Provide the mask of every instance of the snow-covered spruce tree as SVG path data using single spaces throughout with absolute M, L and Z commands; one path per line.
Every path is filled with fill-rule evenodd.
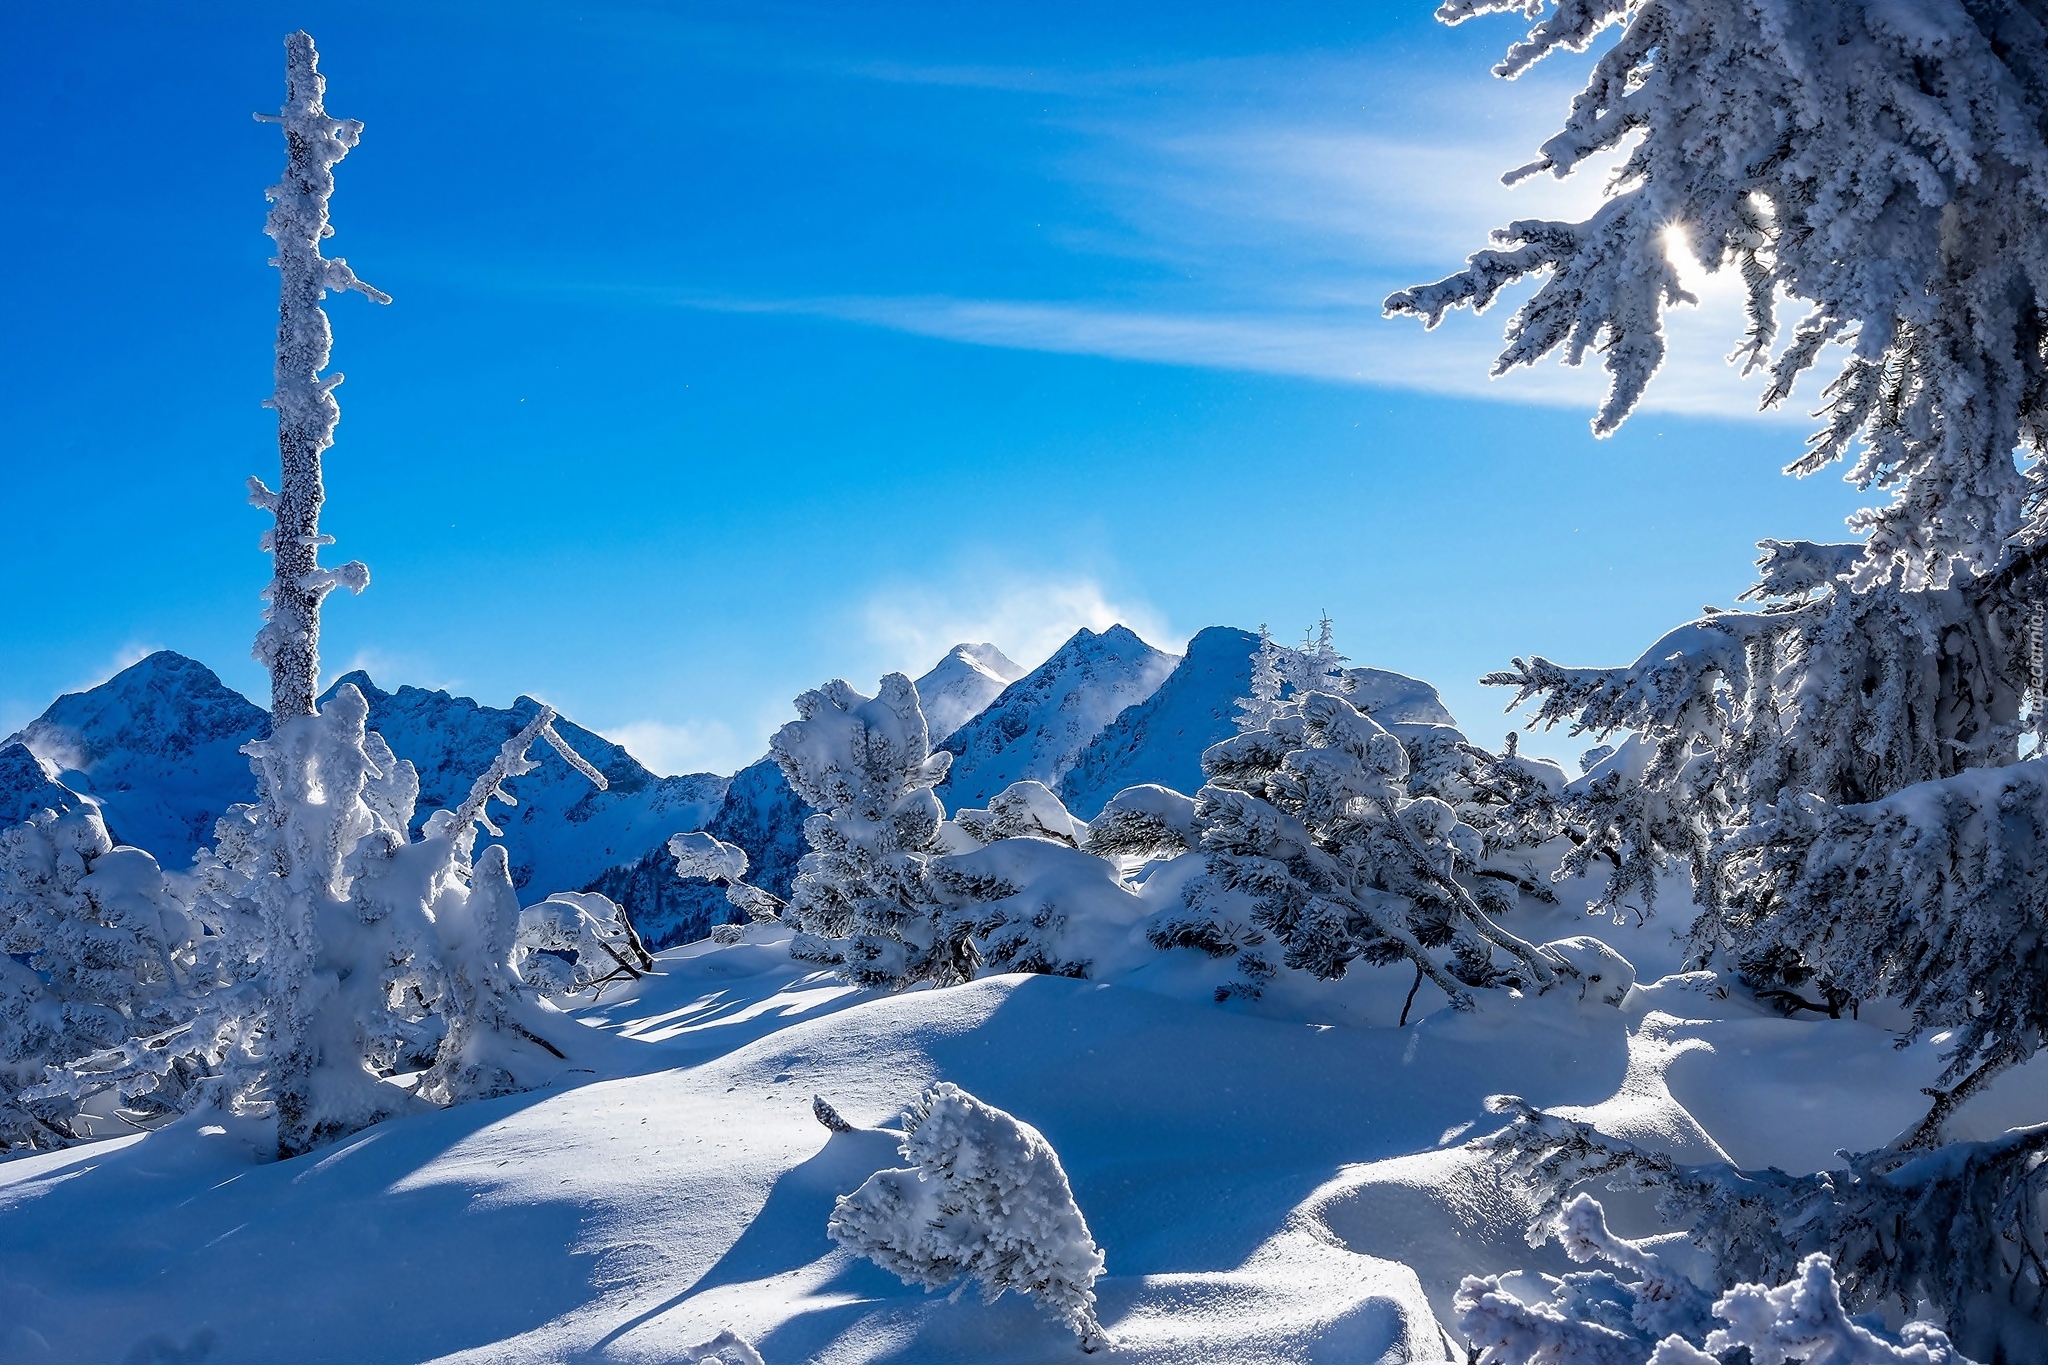
M 19 820 L 0 829 L 0 1149 L 55 1147 L 84 1135 L 77 1118 L 81 1095 L 45 1090 L 46 1067 L 124 1049 L 133 1039 L 144 1052 L 158 1052 L 195 1027 L 190 1003 L 208 981 L 213 956 L 201 930 L 179 905 L 155 860 L 141 849 L 114 846 L 96 803 L 61 786 L 47 767 L 23 746 L 11 745 L 0 757 L 31 790 L 20 811 L 0 812 L 0 819 Z M 205 1073 L 185 1060 L 182 1048 L 170 1051 L 159 1070 L 136 1070 L 119 1087 L 117 1116 L 133 1124 L 176 1109 L 189 1085 Z
M 907 676 L 895 672 L 882 679 L 879 695 L 869 699 L 838 679 L 795 699 L 799 719 L 783 726 L 771 739 L 771 752 L 797 795 L 817 810 L 803 827 L 810 849 L 799 865 L 787 911 L 799 931 L 790 951 L 801 959 L 831 963 L 853 984 L 900 989 L 925 981 L 943 985 L 971 979 L 981 964 L 967 934 L 942 924 L 926 883 L 926 865 L 943 850 L 935 841 L 944 810 L 932 789 L 946 777 L 952 755 L 932 747 L 914 686 Z
M 2048 1025 L 2040 965 L 2011 945 L 2033 942 L 2048 925 L 2048 871 L 2038 856 L 2043 760 L 2017 761 L 2024 699 L 2034 692 L 2029 642 L 2039 572 L 2022 560 L 1995 574 L 1909 594 L 1887 583 L 1859 593 L 1849 584 L 1858 546 L 1765 541 L 1752 611 L 1716 612 L 1670 633 L 1626 668 L 1564 668 L 1537 657 L 1486 679 L 1537 703 L 1533 723 L 1601 736 L 1631 730 L 1635 736 L 1566 794 L 1563 819 L 1596 846 L 1618 847 L 1614 900 L 1633 876 L 1646 905 L 1655 865 L 1675 856 L 1690 863 L 1702 911 L 1692 930 L 1695 961 L 1724 960 L 1780 1005 L 1838 1013 L 1861 997 L 1893 996 L 1910 1009 L 1916 1030 L 1956 1031 L 1934 1110 L 1909 1140 L 1928 1145 L 1950 1110 L 2006 1067 L 2031 1056 Z
M 1187 946 L 1236 957 L 1242 980 L 1223 992 L 1254 994 L 1275 975 L 1268 938 L 1284 965 L 1327 980 L 1341 977 L 1355 960 L 1382 965 L 1406 959 L 1461 1009 L 1473 1004 L 1468 988 L 1517 983 L 1546 988 L 1571 967 L 1499 927 L 1477 897 L 1471 872 L 1484 852 L 1482 838 L 1441 798 L 1409 794 L 1409 755 L 1396 737 L 1341 696 L 1309 691 L 1281 704 L 1265 725 L 1209 747 L 1202 760 L 1207 783 L 1198 795 L 1196 817 L 1208 873 L 1186 909 L 1168 912 L 1152 925 L 1150 937 L 1161 948 Z M 1251 907 L 1244 920 L 1230 915 L 1218 893 L 1234 893 Z M 1475 882 L 1489 899 L 1501 895 L 1496 881 Z
M 1279 645 L 1265 625 L 1260 626 L 1260 647 L 1253 657 L 1253 669 L 1247 696 L 1236 701 L 1237 723 L 1241 732 L 1261 728 L 1274 716 L 1285 699 L 1307 691 L 1320 691 L 1343 695 L 1351 689 L 1342 667 L 1348 660 L 1334 647 L 1332 619 L 1324 614 L 1313 632 L 1306 632 L 1299 647 Z
M 1960 1030 L 1933 1112 L 1906 1140 L 1931 1144 L 1946 1113 L 2004 1067 L 2031 1054 L 2048 1021 L 2036 985 L 2040 964 L 1990 945 L 2033 942 L 2041 923 L 2026 809 L 2039 783 L 2015 762 L 2044 585 L 2042 464 L 2020 473 L 2015 449 L 2040 450 L 2046 315 L 2036 286 L 2048 261 L 2048 15 L 2004 0 L 1938 0 L 1924 5 L 1587 2 L 1557 7 L 1451 0 L 1445 19 L 1518 8 L 1536 22 L 1498 70 L 1507 75 L 1619 27 L 1563 128 L 1528 170 L 1568 173 L 1594 155 L 1629 145 L 1605 206 L 1586 223 L 1518 222 L 1456 277 L 1390 297 L 1387 308 L 1437 321 L 1451 306 L 1484 306 L 1520 277 L 1549 274 L 1512 323 L 1500 366 L 1603 348 L 1615 384 L 1595 428 L 1611 431 L 1644 392 L 1662 356 L 1661 310 L 1681 296 L 1665 246 L 1674 227 L 1705 268 L 1739 267 L 1749 288 L 1749 332 L 1737 355 L 1772 372 L 1765 402 L 1778 403 L 1831 342 L 1848 352 L 1825 396 L 1826 424 L 1792 472 L 1810 473 L 1862 446 L 1851 479 L 1893 492 L 1890 505 L 1858 515 L 1864 545 L 1765 542 L 1756 612 L 1717 613 L 1672 633 L 1628 669 L 1562 669 L 1538 658 L 1494 678 L 1542 700 L 1541 723 L 1636 731 L 1655 751 L 1598 797 L 1615 823 L 1608 833 L 1651 859 L 1688 857 L 1704 907 L 1695 948 L 1719 952 L 1782 1002 L 1835 1011 L 1864 994 L 1904 997 L 1918 1027 Z M 1844 914 L 1840 879 L 1877 823 L 1916 850 Z M 1811 310 L 1776 357 L 1775 298 L 1782 292 Z
M 837 1242 L 899 1276 L 904 1282 L 935 1290 L 965 1280 L 979 1280 L 984 1302 L 993 1302 L 1009 1289 L 1026 1295 L 1077 1335 L 1084 1350 L 1092 1350 L 1105 1339 L 1096 1317 L 1093 1285 L 1104 1265 L 1055 1150 L 1036 1129 L 945 1081 L 930 1088 L 903 1117 L 905 1135 L 899 1149 L 912 1166 L 877 1172 L 853 1192 L 837 1199 L 826 1229 Z
M 1989 1141 L 1951 1144 L 1928 1154 L 1888 1148 L 1844 1156 L 1845 1167 L 1808 1175 L 1742 1170 L 1720 1163 L 1688 1165 L 1600 1133 L 1589 1124 L 1540 1111 L 1510 1095 L 1489 1099 L 1489 1107 L 1511 1115 L 1509 1126 L 1468 1145 L 1498 1154 L 1507 1172 L 1534 1190 L 1539 1212 L 1529 1240 L 1537 1245 L 1572 1205 L 1573 1192 L 1599 1181 L 1611 1189 L 1653 1191 L 1661 1219 L 1688 1234 L 1708 1256 L 1721 1283 L 1780 1284 L 1799 1276 L 1804 1258 L 1823 1253 L 1839 1276 L 1843 1298 L 1853 1312 L 1893 1307 L 1909 1315 L 1927 1305 L 1963 1350 L 1992 1358 L 2002 1318 L 2013 1314 L 2039 1325 L 2048 1309 L 2048 1223 L 2042 1204 L 2048 1193 L 2048 1125 L 2013 1130 Z
M 1563 1206 L 1549 1228 L 1576 1263 L 1603 1261 L 1614 1269 L 1576 1273 L 1552 1280 L 1549 1299 L 1526 1304 L 1498 1275 L 1465 1278 L 1454 1297 L 1458 1327 L 1468 1341 L 1475 1365 L 1722 1365 L 1744 1348 L 1755 1365 L 1783 1365 L 1793 1361 L 1846 1365 L 1970 1365 L 1938 1327 L 1909 1321 L 1895 1337 L 1848 1317 L 1831 1261 L 1823 1252 L 1806 1255 L 1787 1282 L 1775 1287 L 1743 1282 L 1712 1298 L 1646 1246 L 1613 1234 L 1597 1201 L 1581 1193 Z
M 1599 350 L 1613 383 L 1594 430 L 1611 433 L 1638 402 L 1663 359 L 1662 310 L 1688 299 L 1667 251 L 1687 249 L 1706 270 L 1738 269 L 1747 290 L 1747 330 L 1736 356 L 1769 374 L 1765 405 L 1781 402 L 1830 343 L 1847 348 L 1841 369 L 1825 392 L 1825 424 L 1791 472 L 1813 473 L 1862 445 L 1850 479 L 1894 494 L 1889 506 L 1859 515 L 1869 538 L 1856 586 L 1869 587 L 1895 571 L 1906 589 L 1947 585 L 1957 560 L 1979 573 L 1992 571 L 2023 524 L 2026 485 L 2012 458 L 2016 446 L 2038 449 L 2048 408 L 2048 356 L 2042 345 L 2048 233 L 2048 16 L 2025 0 L 1797 0 L 1782 4 L 1656 0 L 1445 0 L 1437 14 L 1451 24 L 1496 11 L 1523 14 L 1532 24 L 1495 72 L 1513 78 L 1556 51 L 1583 51 L 1608 28 L 1619 28 L 1558 133 L 1508 181 L 1547 171 L 1562 178 L 1607 152 L 1626 154 L 1600 209 L 1584 222 L 1518 220 L 1449 279 L 1392 294 L 1385 309 L 1436 323 L 1453 307 L 1484 308 L 1519 279 L 1548 276 L 1511 321 L 1495 373 L 1560 352 L 1571 365 Z M 1779 294 L 1808 310 L 1777 355 Z

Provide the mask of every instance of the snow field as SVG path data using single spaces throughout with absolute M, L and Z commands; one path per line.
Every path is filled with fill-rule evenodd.
M 300 1160 L 257 1165 L 252 1133 L 201 1114 L 160 1132 L 0 1164 L 0 1360 L 168 1360 L 204 1341 L 207 1362 L 673 1362 L 728 1327 L 782 1362 L 1045 1362 L 1081 1359 L 1071 1335 L 1027 1300 L 927 1295 L 833 1245 L 824 1228 L 835 1198 L 900 1160 L 894 1117 L 926 1084 L 947 1079 L 1040 1129 L 1058 1152 L 1108 1268 L 1096 1287 L 1111 1345 L 1093 1358 L 1155 1363 L 1460 1359 L 1438 1327 L 1463 1274 L 1568 1268 L 1558 1247 L 1525 1245 L 1528 1204 L 1460 1141 L 1499 1125 L 1483 1099 L 1504 1090 L 1681 1157 L 1817 1169 L 1840 1147 L 1873 1147 L 1915 1118 L 1915 1087 L 1939 1069 L 1932 1043 L 1901 1052 L 1873 1022 L 1777 1019 L 1674 978 L 1636 989 L 1621 1009 L 1552 996 L 1429 1016 L 1408 1030 L 1330 1024 L 1166 994 L 1160 972 L 1109 982 L 1015 975 L 885 997 L 855 991 L 786 957 L 786 931 L 761 925 L 731 947 L 702 943 L 659 955 L 661 974 L 575 1012 L 595 1032 L 592 1073 L 545 1090 L 387 1122 Z M 1984 1136 L 2038 1113 L 2048 1071 L 2034 1064 L 2009 1074 L 1957 1118 L 1960 1136 Z M 1603 937 L 1646 950 L 1671 933 L 1656 920 L 1641 928 L 1591 922 Z M 1402 995 L 1409 975 L 1401 967 L 1358 973 L 1360 998 Z M 1608 1199 L 1616 1231 L 1637 1236 L 1657 1230 L 1645 1206 Z M 830 1135 L 811 1115 L 821 1093 L 860 1131 Z M 1690 1248 L 1677 1237 L 1659 1245 L 1683 1267 Z M 1541 915 L 1583 930 L 1587 923 L 1558 909 Z

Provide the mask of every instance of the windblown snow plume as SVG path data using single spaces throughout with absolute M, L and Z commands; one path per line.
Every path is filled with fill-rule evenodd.
M 880 1171 L 836 1203 L 827 1229 L 835 1240 L 909 1282 L 936 1290 L 966 1279 L 979 1281 L 984 1302 L 993 1302 L 1009 1289 L 1025 1294 L 1072 1331 L 1089 1351 L 1103 1339 L 1092 1287 L 1104 1265 L 1054 1150 L 1037 1130 L 945 1081 L 929 1089 L 905 1116 L 906 1134 L 900 1148 L 912 1167 Z

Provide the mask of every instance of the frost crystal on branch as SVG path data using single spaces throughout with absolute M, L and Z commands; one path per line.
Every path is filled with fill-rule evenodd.
M 359 593 L 368 582 L 368 570 L 356 561 L 332 571 L 319 567 L 318 548 L 332 541 L 318 530 L 324 493 L 320 458 L 332 443 L 340 411 L 332 392 L 343 376 L 322 374 L 329 364 L 332 338 L 328 318 L 320 304 L 328 290 L 355 290 L 382 304 L 390 298 L 356 277 L 342 258 L 324 259 L 320 242 L 332 233 L 327 206 L 334 187 L 333 167 L 357 144 L 363 126 L 358 121 L 332 118 L 324 109 L 325 82 L 311 36 L 302 31 L 287 36 L 287 100 L 279 115 L 256 117 L 280 124 L 287 139 L 288 163 L 283 179 L 267 192 L 272 206 L 265 228 L 276 244 L 281 283 L 274 394 L 267 404 L 278 412 L 281 482 L 275 493 L 251 477 L 251 503 L 274 514 L 276 527 L 263 540 L 275 563 L 263 628 L 254 653 L 272 675 L 272 713 L 276 723 L 313 714 L 317 683 L 320 604 L 339 585 Z
M 1686 301 L 1668 253 L 1687 249 L 1705 270 L 1737 269 L 1746 287 L 1747 330 L 1734 356 L 1770 376 L 1765 405 L 1780 403 L 1830 343 L 1847 352 L 1824 396 L 1823 425 L 1790 472 L 1809 474 L 1861 447 L 1848 477 L 1860 488 L 1890 490 L 1891 505 L 1858 516 L 1869 538 L 1859 589 L 1899 571 L 1904 587 L 1945 586 L 1957 558 L 1979 574 L 1995 567 L 2043 486 L 2015 470 L 2014 448 L 2039 449 L 2048 412 L 2043 287 L 2048 268 L 2048 15 L 2026 0 L 1796 0 L 1762 5 L 1741 0 L 1446 0 L 1437 13 L 1447 23 L 1508 11 L 1533 21 L 1495 73 L 1510 78 L 1560 50 L 1579 52 L 1617 28 L 1557 135 L 1508 180 L 1547 171 L 1562 178 L 1605 152 L 1625 154 L 1602 207 L 1586 222 L 1514 221 L 1453 277 L 1390 295 L 1385 310 L 1435 324 L 1453 307 L 1485 308 L 1517 280 L 1543 278 L 1509 325 L 1495 373 L 1559 352 L 1572 365 L 1597 349 L 1613 380 L 1594 430 L 1611 433 L 1638 403 L 1664 357 L 1663 310 Z M 1808 310 L 1781 347 L 1776 309 L 1780 294 Z

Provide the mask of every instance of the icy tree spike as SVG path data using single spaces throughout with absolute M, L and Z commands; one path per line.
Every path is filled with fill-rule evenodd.
M 324 497 L 321 458 L 332 442 L 340 411 L 331 391 L 342 376 L 322 374 L 331 359 L 332 335 L 321 301 L 329 289 L 355 289 L 381 304 L 390 298 L 357 278 L 344 261 L 322 257 L 320 242 L 332 233 L 327 205 L 334 186 L 333 167 L 359 142 L 362 124 L 329 116 L 324 107 L 324 83 L 312 37 L 301 30 L 287 36 L 287 101 L 278 115 L 257 115 L 284 128 L 289 158 L 283 178 L 266 192 L 272 206 L 264 230 L 276 242 L 280 287 L 274 392 L 267 404 L 278 413 L 281 480 L 276 493 L 251 479 L 251 502 L 275 515 L 275 530 L 264 541 L 275 569 L 266 596 L 265 622 L 253 651 L 272 676 L 272 724 L 313 713 L 318 674 L 319 612 L 325 595 L 339 585 L 359 592 L 368 582 L 367 570 L 327 575 L 318 564 L 319 516 Z

